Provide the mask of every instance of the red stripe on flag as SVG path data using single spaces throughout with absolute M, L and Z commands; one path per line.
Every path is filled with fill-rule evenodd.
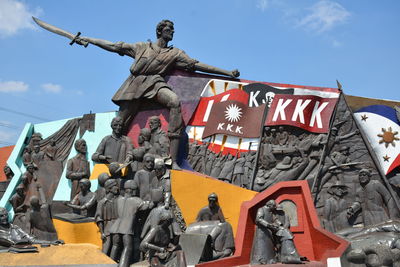
M 188 124 L 188 125 L 197 126 L 205 126 L 206 123 L 205 118 L 207 109 L 210 104 L 209 110 L 211 111 L 212 106 L 216 103 L 219 103 L 223 97 L 227 97 L 228 98 L 224 100 L 233 100 L 246 104 L 248 103 L 248 98 L 249 98 L 248 94 L 244 91 L 239 89 L 232 89 L 223 93 L 210 97 L 201 97 L 198 105 L 193 115 Z M 214 102 L 209 102 L 212 101 Z
M 395 160 L 394 160 L 388 169 L 386 173 L 386 175 L 390 173 L 392 171 L 397 167 L 400 166 L 400 154 L 398 155 L 397 156 Z

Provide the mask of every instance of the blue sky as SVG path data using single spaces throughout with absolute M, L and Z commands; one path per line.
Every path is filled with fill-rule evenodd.
M 32 1 L 0 0 L 0 146 L 11 145 L 17 140 L 20 131 L 26 122 L 38 123 L 77 116 L 91 112 L 104 112 L 118 109 L 111 101 L 111 97 L 127 77 L 132 60 L 94 47 L 69 46 L 66 38 L 48 32 L 33 24 L 31 15 L 74 33 L 81 31 L 82 35 L 110 40 L 131 42 L 155 40 L 155 26 L 161 19 L 169 19 L 175 22 L 175 35 L 171 44 L 186 51 L 188 55 L 202 62 L 230 70 L 238 67 L 242 79 L 304 85 L 336 87 L 336 78 L 342 83 L 345 93 L 360 96 L 399 100 L 398 86 L 400 54 L 400 1 L 394 0 L 372 1 L 250 0 L 155 1 L 67 0 L 40 0 Z

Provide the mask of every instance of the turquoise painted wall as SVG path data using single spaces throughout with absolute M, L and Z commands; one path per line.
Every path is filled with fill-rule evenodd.
M 14 176 L 0 202 L 0 207 L 5 207 L 9 210 L 11 215 L 13 215 L 12 207 L 8 202 L 11 196 L 15 193 L 15 189 L 21 179 L 22 175 L 26 170 L 22 162 L 22 153 L 25 146 L 25 140 L 28 140 L 34 132 L 38 132 L 42 134 L 43 140 L 57 131 L 70 119 L 61 120 L 38 124 L 27 123 L 24 128 L 7 162 L 14 173 Z M 86 140 L 88 148 L 87 157 L 90 163 L 91 172 L 93 170 L 94 164 L 91 160 L 91 156 L 96 150 L 103 137 L 111 134 L 112 130 L 110 126 L 112 119 L 116 116 L 116 112 L 109 112 L 105 113 L 97 113 L 95 116 L 95 131 L 93 132 L 86 131 L 82 138 Z M 54 196 L 52 200 L 69 200 L 71 187 L 70 182 L 65 176 L 66 172 L 66 167 L 64 169 Z M 77 154 L 73 146 L 67 159 L 74 157 Z M 94 191 L 97 189 L 97 180 L 92 180 L 91 190 Z M 75 140 L 79 138 L 79 129 L 75 139 Z
M 93 132 L 86 131 L 82 138 L 86 141 L 88 149 L 87 157 L 88 161 L 89 159 L 91 171 L 93 170 L 94 164 L 91 160 L 91 156 L 96 150 L 99 144 L 104 137 L 111 134 L 112 130 L 110 126 L 112 119 L 116 116 L 116 112 L 110 112 L 106 113 L 96 113 L 95 122 L 95 131 Z M 66 177 L 66 169 L 65 167 L 55 194 L 52 200 L 59 201 L 65 201 L 70 200 L 71 183 Z M 97 188 L 97 180 L 91 180 L 91 191 L 95 191 Z M 68 159 L 74 157 L 77 153 L 73 146 Z M 76 138 L 79 139 L 79 133 Z

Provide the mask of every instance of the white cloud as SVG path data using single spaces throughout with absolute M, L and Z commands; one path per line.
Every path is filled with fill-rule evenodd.
M 267 0 L 257 0 L 257 2 L 256 7 L 260 9 L 262 10 L 260 11 L 264 11 L 268 8 L 269 4 L 269 1 Z
M 15 133 L 8 132 L 6 131 L 0 130 L 0 141 L 5 141 L 5 142 L 13 140 L 14 136 L 15 138 Z
M 351 15 L 351 13 L 338 3 L 331 1 L 323 0 L 318 2 L 309 8 L 311 14 L 309 14 L 298 22 L 297 26 L 306 28 L 306 29 L 320 33 L 325 32 L 340 24 L 345 23 Z
M 0 37 L 5 37 L 10 36 L 17 33 L 20 29 L 34 29 L 33 21 L 31 16 L 37 16 L 43 12 L 39 7 L 34 10 L 30 10 L 28 6 L 24 3 L 14 0 L 0 0 Z
M 335 47 L 341 47 L 343 45 L 342 42 L 335 40 L 332 41 L 332 46 Z
M 29 85 L 21 81 L 9 81 L 1 82 L 0 80 L 0 92 L 8 93 L 13 92 L 24 92 L 28 90 L 29 86 Z
M 45 91 L 49 93 L 60 93 L 62 90 L 62 86 L 57 84 L 49 83 L 44 83 L 46 84 L 42 84 L 41 86 L 44 90 Z

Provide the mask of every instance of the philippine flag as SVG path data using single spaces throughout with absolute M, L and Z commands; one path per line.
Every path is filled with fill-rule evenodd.
M 360 109 L 354 113 L 355 117 L 368 139 L 379 160 L 381 166 L 385 173 L 388 174 L 398 166 L 400 165 L 400 123 L 398 118 L 396 115 L 396 110 L 388 106 L 382 105 L 372 105 Z

